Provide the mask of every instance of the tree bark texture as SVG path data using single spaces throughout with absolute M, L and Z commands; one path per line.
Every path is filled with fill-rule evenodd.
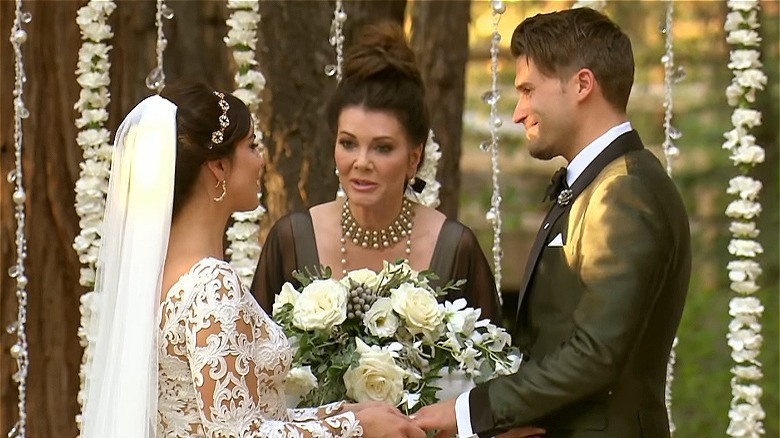
M 426 98 L 430 113 L 431 127 L 442 152 L 437 177 L 441 184 L 440 197 L 441 203 L 438 209 L 450 218 L 457 219 L 458 215 L 460 184 L 460 162 L 463 126 L 462 117 L 464 104 L 466 64 L 468 60 L 468 27 L 470 19 L 470 1 L 451 1 L 435 0 L 414 3 L 412 26 L 412 41 L 426 88 Z

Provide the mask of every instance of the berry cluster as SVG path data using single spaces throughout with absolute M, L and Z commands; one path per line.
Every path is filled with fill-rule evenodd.
M 370 308 L 372 304 L 376 301 L 377 297 L 372 289 L 363 285 L 359 285 L 351 290 L 349 293 L 349 300 L 347 306 L 348 318 L 361 318 Z

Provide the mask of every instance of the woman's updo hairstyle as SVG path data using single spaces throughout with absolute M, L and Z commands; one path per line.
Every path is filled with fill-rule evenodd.
M 328 107 L 328 122 L 334 133 L 337 129 L 339 116 L 345 107 L 357 106 L 372 110 L 385 110 L 394 113 L 405 130 L 413 144 L 425 145 L 429 132 L 429 119 L 427 107 L 425 103 L 425 91 L 421 75 L 416 65 L 414 53 L 406 41 L 403 29 L 396 22 L 386 21 L 362 27 L 356 43 L 347 50 L 343 66 L 343 79 L 338 85 Z
M 196 179 L 203 164 L 208 161 L 228 157 L 234 153 L 237 144 L 249 134 L 252 124 L 250 112 L 243 102 L 229 93 L 222 93 L 229 106 L 227 113 L 229 124 L 224 130 L 222 141 L 218 144 L 212 143 L 212 133 L 220 130 L 219 118 L 223 113 L 219 103 L 221 98 L 214 94 L 214 90 L 203 83 L 189 82 L 178 82 L 166 86 L 160 95 L 177 105 L 176 120 L 177 143 L 174 188 L 173 213 L 174 218 L 181 206 L 191 194 Z

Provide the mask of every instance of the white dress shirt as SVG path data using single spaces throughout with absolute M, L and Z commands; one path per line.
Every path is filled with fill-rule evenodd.
M 567 166 L 567 182 L 570 188 L 577 179 L 593 160 L 613 142 L 619 136 L 632 130 L 631 122 L 624 122 L 610 129 L 596 139 L 577 154 Z M 470 419 L 469 390 L 463 393 L 456 398 L 455 410 L 458 433 L 459 438 L 471 438 L 476 437 L 473 431 Z

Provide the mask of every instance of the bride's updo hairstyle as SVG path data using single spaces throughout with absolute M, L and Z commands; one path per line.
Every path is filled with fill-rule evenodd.
M 214 90 L 202 83 L 188 82 L 180 82 L 165 86 L 160 95 L 177 105 L 176 119 L 177 145 L 176 154 L 173 211 L 174 218 L 181 206 L 191 194 L 196 179 L 203 164 L 208 161 L 228 157 L 234 153 L 237 144 L 249 134 L 252 124 L 250 112 L 244 103 L 233 95 L 223 92 L 224 99 L 229 105 L 227 116 L 229 123 L 223 132 L 223 140 L 217 144 L 212 141 L 212 134 L 221 129 L 219 120 L 223 112 L 220 106 L 220 97 L 214 94 Z
M 429 118 L 425 100 L 425 91 L 421 75 L 416 65 L 414 53 L 406 41 L 403 30 L 399 24 L 389 21 L 363 26 L 355 44 L 346 51 L 343 67 L 343 77 L 330 101 L 328 109 L 328 123 L 333 132 L 337 131 L 338 119 L 343 109 L 354 106 L 372 110 L 389 111 L 396 115 L 413 145 L 420 145 L 424 148 L 429 132 Z

